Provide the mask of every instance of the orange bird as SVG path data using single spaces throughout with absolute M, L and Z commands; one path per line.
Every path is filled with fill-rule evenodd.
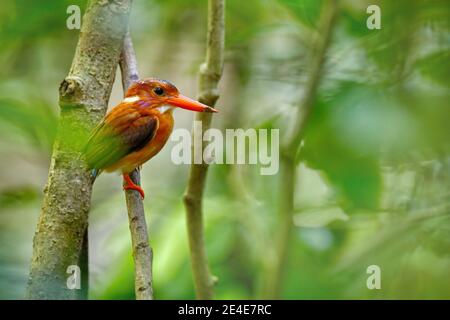
M 167 141 L 172 131 L 174 122 L 172 112 L 175 107 L 200 112 L 218 112 L 214 109 L 180 94 L 177 88 L 167 81 L 150 78 L 135 82 L 129 88 L 123 101 L 112 109 L 92 132 L 84 150 L 85 159 L 93 173 L 94 178 L 102 171 L 111 172 L 120 170 L 124 179 L 124 189 L 130 189 L 138 191 L 144 199 L 144 192 L 141 187 L 134 183 L 128 174 L 156 155 L 163 147 Z

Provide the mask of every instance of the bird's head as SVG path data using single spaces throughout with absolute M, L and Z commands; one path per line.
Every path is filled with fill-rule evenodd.
M 192 99 L 182 95 L 174 85 L 167 81 L 153 78 L 150 78 L 137 81 L 127 90 L 126 96 L 124 102 L 131 102 L 140 104 L 144 107 L 149 107 L 154 108 L 164 106 L 177 107 L 198 112 L 218 112 L 217 110 L 211 107 Z

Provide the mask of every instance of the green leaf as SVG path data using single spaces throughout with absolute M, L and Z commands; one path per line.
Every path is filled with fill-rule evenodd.
M 301 156 L 309 167 L 321 171 L 337 194 L 337 199 L 345 210 L 356 209 L 377 209 L 381 186 L 380 170 L 378 162 L 380 146 L 386 142 L 386 134 L 394 139 L 399 137 L 396 132 L 381 133 L 383 128 L 383 118 L 385 121 L 387 111 L 390 107 L 386 105 L 386 110 L 381 108 L 383 96 L 374 88 L 353 83 L 344 83 L 334 95 L 326 99 L 319 99 L 314 106 L 312 115 L 306 129 L 304 146 L 301 151 Z

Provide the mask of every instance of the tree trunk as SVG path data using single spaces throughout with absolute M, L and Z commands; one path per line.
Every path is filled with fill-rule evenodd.
M 131 0 L 90 0 L 83 19 L 83 24 L 72 65 L 69 73 L 60 86 L 60 106 L 61 110 L 58 134 L 54 145 L 48 180 L 44 193 L 44 199 L 33 243 L 33 253 L 27 292 L 27 297 L 31 299 L 80 299 L 80 290 L 69 290 L 66 281 L 70 275 L 65 272 L 70 265 L 80 266 L 83 240 L 87 228 L 92 186 L 92 180 L 85 163 L 80 155 L 85 139 L 92 128 L 105 114 L 128 23 Z M 81 274 L 82 278 L 89 275 Z

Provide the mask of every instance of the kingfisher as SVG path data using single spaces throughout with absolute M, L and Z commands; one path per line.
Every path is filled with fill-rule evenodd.
M 182 95 L 176 87 L 168 81 L 152 78 L 147 78 L 133 83 L 127 91 L 124 100 L 109 111 L 91 133 L 84 149 L 83 153 L 94 178 L 103 171 L 108 172 L 118 171 L 122 173 L 125 190 L 137 190 L 143 199 L 145 195 L 143 189 L 132 181 L 129 175 L 133 170 L 140 167 L 157 154 L 165 145 L 173 129 L 174 122 L 173 111 L 176 107 L 197 112 L 218 112 L 216 109 Z

